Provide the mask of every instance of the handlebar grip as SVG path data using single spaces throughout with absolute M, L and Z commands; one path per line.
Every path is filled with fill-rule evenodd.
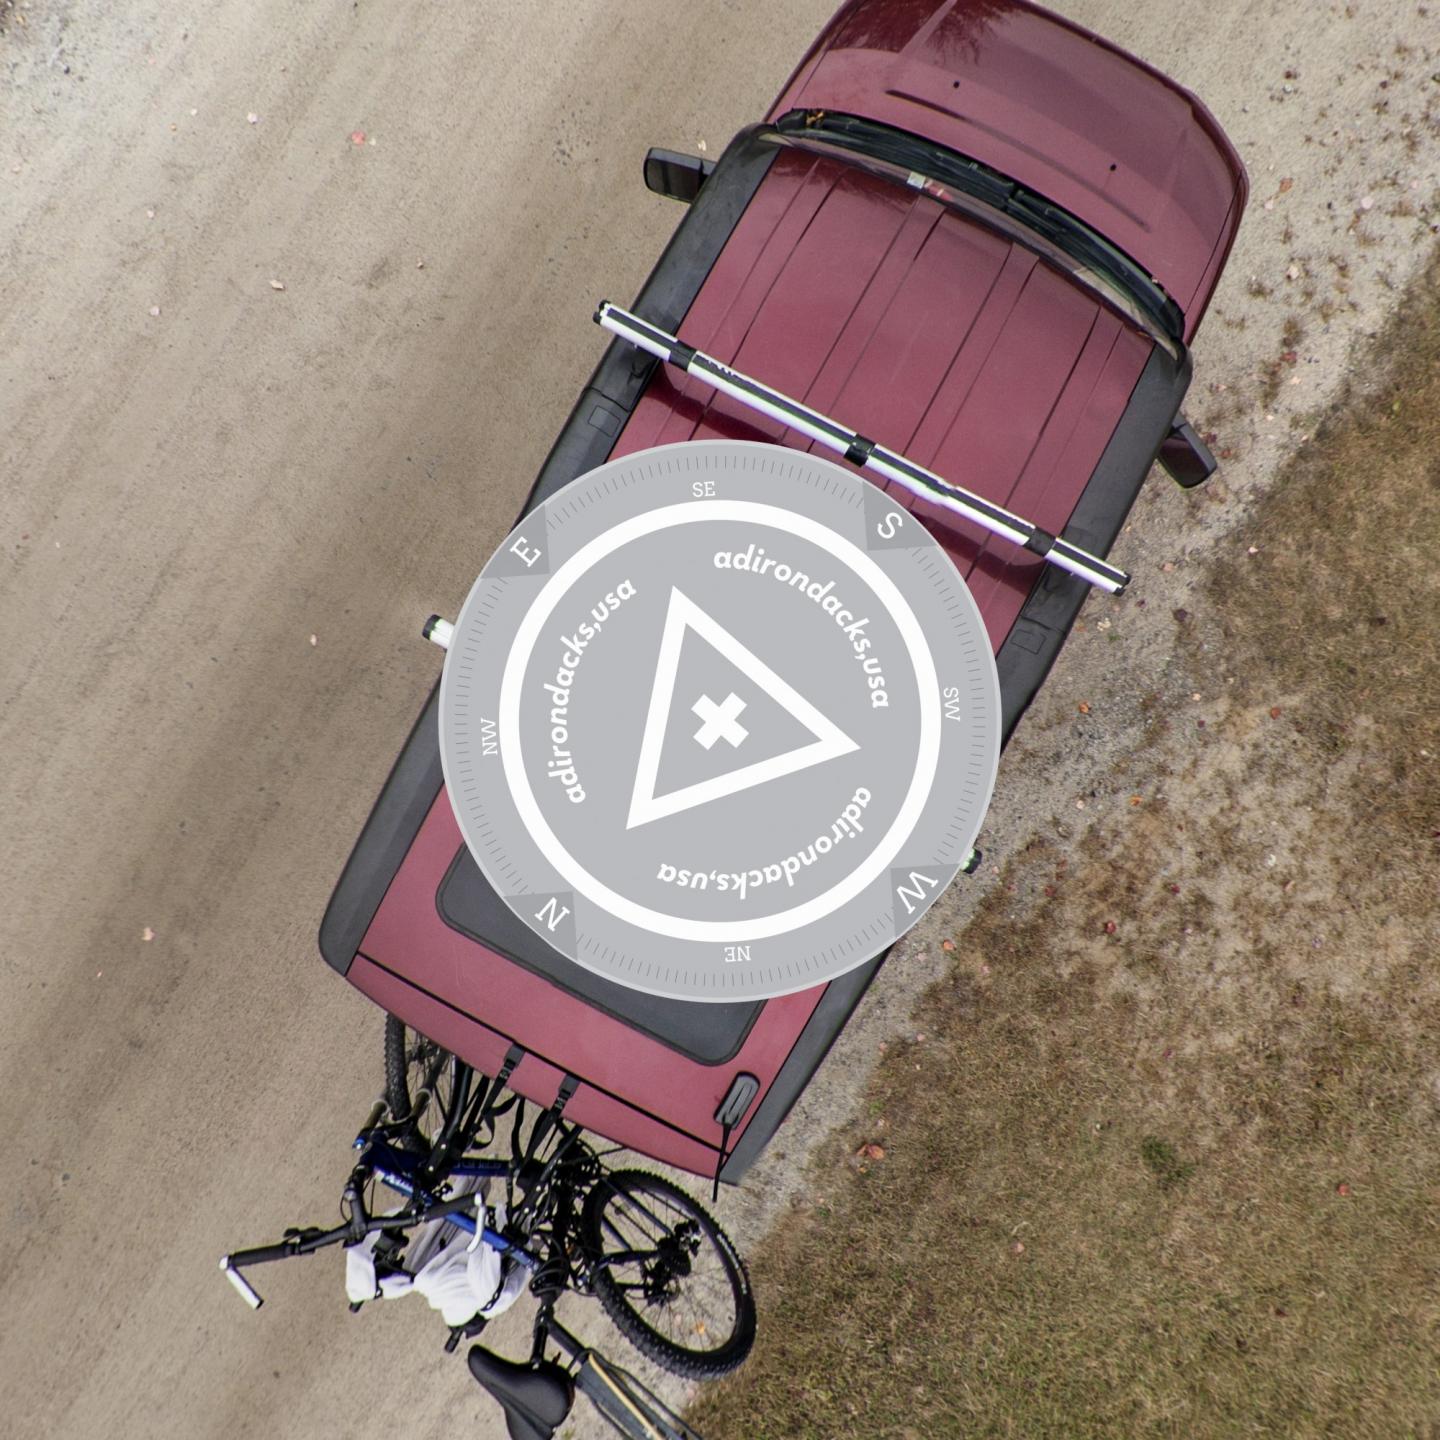
M 287 1240 L 277 1244 L 252 1248 L 227 1255 L 221 1260 L 221 1268 L 227 1270 L 286 1259 L 299 1254 L 305 1253 L 298 1244 Z
M 251 1308 L 257 1310 L 264 1304 L 263 1299 L 244 1277 L 239 1269 L 235 1267 L 230 1256 L 224 1256 L 220 1262 L 220 1267 L 232 1285 Z

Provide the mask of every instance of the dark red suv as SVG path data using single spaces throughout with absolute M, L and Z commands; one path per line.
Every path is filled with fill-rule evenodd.
M 1190 485 L 1214 466 L 1179 414 L 1191 369 L 1188 347 L 1219 278 L 1243 211 L 1248 183 L 1239 158 L 1201 102 L 1170 80 L 1082 29 L 1021 0 L 855 0 L 838 12 L 795 72 L 764 122 L 740 132 L 714 164 L 653 151 L 646 164 L 650 187 L 692 203 L 632 308 L 651 323 L 1101 557 L 1114 542 L 1153 461 Z M 383 1007 L 492 1076 L 510 1056 L 512 1088 L 597 1132 L 694 1173 L 738 1180 L 774 1133 L 884 961 L 882 956 L 817 989 L 756 1003 L 703 1003 L 657 998 L 598 977 L 548 948 L 495 894 L 465 848 L 444 788 L 433 692 L 346 866 L 320 930 L 326 960 Z M 617 339 L 585 387 L 536 480 L 526 511 L 600 463 L 656 444 L 725 436 L 809 448 L 799 437 Z M 995 652 L 1007 737 L 1046 676 L 1085 597 L 1084 582 L 898 488 L 893 497 L 921 518 L 950 554 L 980 605 Z

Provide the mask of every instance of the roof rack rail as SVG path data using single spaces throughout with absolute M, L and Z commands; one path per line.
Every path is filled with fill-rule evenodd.
M 918 496 L 950 510 L 1110 594 L 1121 595 L 1130 581 L 1129 574 L 975 493 L 947 481 L 902 456 L 698 350 L 642 318 L 604 300 L 596 309 L 594 321 L 610 332 L 739 401 L 841 454 L 848 462 L 877 472 Z

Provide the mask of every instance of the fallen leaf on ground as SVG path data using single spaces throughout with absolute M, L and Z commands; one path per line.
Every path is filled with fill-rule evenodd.
M 947 938 L 942 941 L 942 950 L 949 952 L 953 951 L 955 948 L 954 942 Z
M 1280 706 L 1271 706 L 1269 712 L 1270 718 L 1275 719 L 1281 718 L 1282 710 Z
M 1078 712 L 1082 714 L 1089 714 L 1091 709 L 1089 703 L 1082 701 L 1077 706 Z
M 1283 177 L 1279 183 L 1279 193 L 1286 193 L 1292 188 L 1294 183 L 1293 178 L 1289 177 Z
M 868 1142 L 860 1147 L 856 1153 L 856 1158 L 874 1161 L 884 1160 L 886 1153 L 884 1147 L 872 1142 Z

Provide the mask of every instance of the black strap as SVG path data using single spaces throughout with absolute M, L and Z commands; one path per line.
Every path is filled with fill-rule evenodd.
M 490 1114 L 492 1106 L 497 1102 L 509 1079 L 517 1066 L 527 1053 L 518 1043 L 512 1043 L 486 1095 L 480 1114 L 481 1124 Z
M 732 1124 L 728 1122 L 722 1122 L 722 1137 L 712 1184 L 712 1204 L 718 1201 L 719 1188 L 721 1172 L 728 1157 L 728 1144 L 732 1129 Z
M 559 1086 L 556 1098 L 549 1112 L 556 1120 L 560 1117 L 566 1106 L 578 1089 L 580 1082 L 576 1077 L 567 1073 Z

